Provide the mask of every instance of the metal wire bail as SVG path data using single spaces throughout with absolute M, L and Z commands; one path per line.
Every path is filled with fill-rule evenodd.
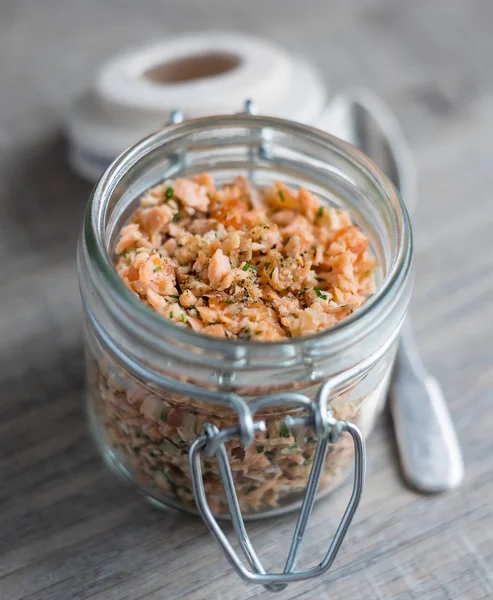
M 204 521 L 223 549 L 230 563 L 242 579 L 248 582 L 260 584 L 272 591 L 281 591 L 288 583 L 312 578 L 322 574 L 328 570 L 334 561 L 361 499 L 366 471 L 366 459 L 364 439 L 358 427 L 349 422 L 336 420 L 328 408 L 328 400 L 331 387 L 328 382 L 321 387 L 314 403 L 303 394 L 293 393 L 267 395 L 256 398 L 249 406 L 251 419 L 244 420 L 240 417 L 238 426 L 230 427 L 221 431 L 211 424 L 204 424 L 200 437 L 196 439 L 191 448 L 189 457 L 192 486 L 196 505 Z M 262 409 L 287 405 L 304 408 L 309 415 L 303 417 L 293 418 L 287 417 L 285 422 L 288 428 L 312 427 L 317 434 L 318 442 L 304 497 L 283 572 L 267 573 L 253 547 L 246 530 L 235 488 L 234 481 L 225 446 L 225 442 L 238 435 L 241 439 L 250 438 L 249 443 L 253 442 L 253 433 L 266 430 L 265 421 L 252 419 Z M 305 532 L 315 499 L 329 444 L 337 442 L 344 431 L 352 436 L 355 453 L 355 464 L 353 490 L 347 507 L 322 563 L 308 569 L 295 571 L 300 553 Z M 202 474 L 201 459 L 202 454 L 216 457 L 229 511 L 236 536 L 251 570 L 247 568 L 230 543 L 208 505 Z

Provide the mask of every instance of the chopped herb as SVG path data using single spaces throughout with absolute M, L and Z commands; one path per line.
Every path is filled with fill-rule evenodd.
M 269 267 L 271 263 L 272 262 L 265 262 L 264 264 L 264 268 L 267 270 Z
M 249 494 L 256 490 L 257 489 L 255 485 L 254 487 L 253 485 L 247 488 L 245 493 L 248 494 Z
M 285 245 L 287 245 L 289 242 L 291 238 L 289 235 L 288 237 L 285 241 Z
M 343 304 L 345 305 L 341 305 L 340 308 L 347 308 L 348 306 L 348 304 Z
M 178 249 L 179 248 L 182 248 L 183 246 L 183 244 L 177 244 Z
M 233 304 L 233 301 L 231 299 L 227 299 L 226 302 L 227 305 L 229 305 Z
M 127 257 L 129 253 L 127 252 L 129 251 L 124 251 L 123 253 L 122 251 L 122 255 L 125 259 Z
M 178 222 L 180 219 L 179 215 L 177 214 L 179 213 L 175 213 L 173 216 L 172 221 L 174 223 Z
M 165 422 L 167 419 L 167 413 L 164 411 L 163 411 L 160 416 L 161 421 Z
M 167 437 L 163 438 L 168 442 L 170 443 L 177 448 L 180 448 L 180 446 L 171 439 Z M 161 450 L 165 451 L 167 450 L 166 445 L 167 444 L 161 444 L 160 446 Z
M 286 424 L 283 422 L 280 427 L 280 436 L 285 438 L 289 438 L 290 437 L 290 433 L 288 428 Z
M 180 320 L 181 322 L 185 323 L 187 322 L 184 315 L 182 314 L 181 313 Z
M 317 212 L 317 218 L 321 218 L 323 214 L 324 208 L 323 206 L 320 206 Z
M 327 299 L 327 295 L 323 293 L 322 293 L 320 289 L 315 287 L 314 290 L 317 296 L 322 299 L 325 300 Z
M 299 294 L 300 296 L 305 294 L 308 289 L 309 288 L 304 288 L 303 290 L 299 292 Z
M 293 450 L 293 449 L 297 449 L 298 448 L 297 444 L 292 444 L 288 446 L 288 449 Z
M 272 277 L 273 273 L 276 268 L 277 267 L 274 267 L 271 272 L 269 276 L 272 280 Z
M 258 454 L 262 454 L 264 451 L 264 445 L 258 445 L 257 447 L 256 445 L 256 450 Z
M 298 465 L 298 463 L 296 462 L 292 462 L 287 466 L 292 467 L 297 467 Z
M 250 328 L 244 328 L 243 331 L 245 334 L 249 334 L 250 332 Z
M 311 458 L 305 458 L 304 462 L 303 463 L 304 467 L 305 466 L 311 463 Z
M 306 442 L 309 443 L 316 443 L 316 441 L 312 436 L 308 436 L 310 437 L 307 437 Z
M 164 475 L 170 484 L 171 489 L 174 494 L 176 494 L 177 490 L 178 487 L 176 483 L 173 479 L 168 473 L 164 472 Z
M 142 450 L 138 447 L 133 447 L 133 451 L 136 456 L 139 456 L 141 451 Z
M 261 335 L 263 332 L 263 330 L 259 330 L 255 332 L 255 335 Z
M 174 315 L 173 311 L 170 311 L 169 316 L 171 318 L 175 317 L 174 316 Z
M 159 272 L 157 271 L 161 270 L 162 267 L 160 266 L 158 266 L 154 268 L 153 271 L 154 272 Z
M 170 295 L 171 298 L 179 299 L 179 295 Z
M 156 465 L 152 466 L 151 467 L 151 471 L 160 471 L 164 468 L 163 467 Z
M 286 202 L 286 197 L 285 199 L 284 194 L 282 190 L 277 190 L 277 194 L 281 200 L 281 202 Z
M 248 262 L 246 262 L 244 266 L 242 268 L 243 271 L 247 271 L 248 270 L 250 266 Z
M 168 187 L 165 192 L 165 197 L 166 201 L 168 201 L 173 198 L 174 192 L 173 188 L 169 187 Z

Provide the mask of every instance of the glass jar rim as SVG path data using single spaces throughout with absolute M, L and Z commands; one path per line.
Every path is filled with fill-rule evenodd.
M 343 344 L 345 340 L 354 341 L 363 330 L 364 325 L 372 322 L 372 317 L 392 291 L 404 284 L 410 271 L 412 250 L 412 238 L 409 217 L 404 203 L 390 181 L 369 158 L 352 145 L 330 134 L 310 126 L 279 118 L 242 114 L 197 118 L 170 125 L 148 136 L 121 154 L 104 173 L 91 194 L 85 218 L 83 236 L 90 256 L 109 289 L 112 301 L 127 316 L 137 320 L 139 326 L 155 339 L 172 338 L 185 345 L 219 352 L 260 348 L 265 354 L 270 348 L 279 350 L 283 346 L 310 346 L 321 342 Z M 397 237 L 396 251 L 393 255 L 391 264 L 375 293 L 356 311 L 343 320 L 322 331 L 294 338 L 265 342 L 254 340 L 219 338 L 179 326 L 161 316 L 134 296 L 117 273 L 106 245 L 105 217 L 107 205 L 123 176 L 149 153 L 186 136 L 209 130 L 227 129 L 237 127 L 246 129 L 273 130 L 303 138 L 307 141 L 323 146 L 347 160 L 367 178 L 381 196 L 389 202 L 392 208 L 391 216 Z

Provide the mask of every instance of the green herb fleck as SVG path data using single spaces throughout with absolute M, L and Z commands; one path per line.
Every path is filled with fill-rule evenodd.
M 161 421 L 165 422 L 167 419 L 167 413 L 164 411 L 163 411 L 160 416 Z
M 174 318 L 174 314 L 173 311 L 170 311 L 169 316 L 170 318 Z
M 157 271 L 161 270 L 162 267 L 160 266 L 158 266 L 154 268 L 153 271 L 154 272 L 159 272 Z
M 170 295 L 170 297 L 175 299 L 179 299 L 179 295 Z
M 308 288 L 304 288 L 303 290 L 299 292 L 299 294 L 300 296 L 305 294 L 307 292 Z
M 255 332 L 255 335 L 261 335 L 263 332 L 263 330 L 259 330 Z
M 256 450 L 258 454 L 262 454 L 264 451 L 264 445 L 257 445 L 256 448 Z
M 298 465 L 298 463 L 296 462 L 292 462 L 287 466 L 292 467 L 297 467 Z
M 176 483 L 173 479 L 168 473 L 164 472 L 164 475 L 170 484 L 171 489 L 174 494 L 176 494 L 178 487 Z
M 172 221 L 174 223 L 178 222 L 180 219 L 179 215 L 177 214 L 179 213 L 175 213 L 173 216 Z
M 174 194 L 174 192 L 173 188 L 169 187 L 168 187 L 165 192 L 165 197 L 166 201 L 168 201 L 172 199 Z
M 128 251 L 124 251 L 123 253 L 122 251 L 122 256 L 125 258 L 127 258 L 129 253 Z
M 180 320 L 181 322 L 185 323 L 187 322 L 184 315 L 182 314 L 181 313 Z
M 323 214 L 324 208 L 323 206 L 320 206 L 317 212 L 317 218 L 321 218 Z
M 133 447 L 133 451 L 136 456 L 139 456 L 141 451 L 142 450 L 138 447 Z
M 325 300 L 327 299 L 327 295 L 323 293 L 322 293 L 320 289 L 315 287 L 314 290 L 317 296 L 322 299 Z
M 289 242 L 291 238 L 289 235 L 288 237 L 285 241 L 285 245 L 287 245 Z
M 265 262 L 264 265 L 265 270 L 267 270 L 269 267 L 271 263 L 272 262 Z
M 227 305 L 229 305 L 233 304 L 233 301 L 231 299 L 227 299 L 226 302 Z
M 276 268 L 275 266 L 270 273 L 269 277 L 272 279 L 272 277 L 273 273 Z
M 288 428 L 286 424 L 283 422 L 280 427 L 280 436 L 284 438 L 288 438 L 290 437 L 290 433 Z
M 297 444 L 292 444 L 288 446 L 288 449 L 293 450 L 293 449 L 297 449 L 298 448 Z
M 245 494 L 249 494 L 256 490 L 256 486 L 249 486 L 246 490 Z
M 284 194 L 282 190 L 278 190 L 278 195 L 282 203 L 283 202 L 284 204 L 285 200 Z
M 250 265 L 247 261 L 242 268 L 243 271 L 247 271 L 250 267 Z

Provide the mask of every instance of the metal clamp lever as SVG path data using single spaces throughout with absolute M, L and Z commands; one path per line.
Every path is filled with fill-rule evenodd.
M 251 416 L 265 408 L 293 406 L 303 408 L 308 412 L 308 416 L 294 419 L 286 418 L 286 426 L 290 429 L 301 427 L 313 427 L 317 434 L 318 442 L 303 501 L 283 573 L 267 573 L 253 547 L 246 530 L 234 484 L 233 476 L 224 444 L 234 436 L 249 437 L 253 443 L 253 432 L 266 431 L 265 421 L 250 421 L 245 433 L 241 418 L 239 425 L 220 431 L 212 424 L 204 424 L 201 434 L 192 445 L 189 458 L 193 493 L 198 510 L 206 524 L 223 549 L 230 563 L 242 579 L 248 582 L 261 584 L 271 591 L 281 591 L 288 583 L 312 578 L 322 574 L 328 570 L 334 561 L 360 502 L 364 484 L 366 465 L 365 444 L 360 430 L 351 422 L 335 420 L 327 408 L 328 386 L 327 382 L 320 390 L 315 403 L 302 394 L 291 393 L 261 396 L 250 404 Z M 328 448 L 328 443 L 335 443 L 343 432 L 349 433 L 353 439 L 355 454 L 355 466 L 353 488 L 350 500 L 325 557 L 319 565 L 305 570 L 295 571 L 307 525 L 313 506 Z M 229 511 L 236 536 L 251 569 L 246 567 L 230 543 L 208 505 L 202 474 L 201 455 L 215 456 L 218 462 L 220 474 Z

